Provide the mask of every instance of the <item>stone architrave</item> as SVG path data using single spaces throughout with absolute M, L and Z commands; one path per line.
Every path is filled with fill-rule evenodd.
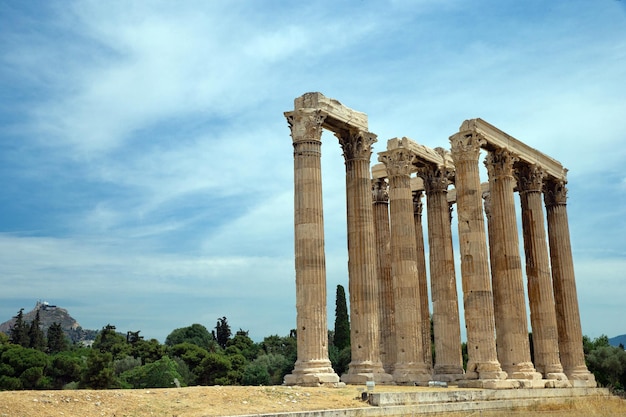
M 380 297 L 380 312 L 379 323 L 381 339 L 381 361 L 386 372 L 391 374 L 396 360 L 395 353 L 395 331 L 393 281 L 391 269 L 390 236 L 388 185 L 384 178 L 376 178 L 372 183 L 373 208 L 377 255 L 378 284 Z
M 385 163 L 389 181 L 389 188 L 391 231 L 392 272 L 394 287 L 396 338 L 396 361 L 392 375 L 395 383 L 400 384 L 407 384 L 426 383 L 431 377 L 429 368 L 424 361 L 421 309 L 419 307 L 420 296 L 417 275 L 415 228 L 413 216 L 412 198 L 410 184 L 410 174 L 415 156 L 407 149 L 401 147 L 393 150 L 379 153 L 379 161 Z
M 465 378 L 462 357 L 459 312 L 452 237 L 450 208 L 447 198 L 447 188 L 449 184 L 447 169 L 433 166 L 429 166 L 418 170 L 418 175 L 423 178 L 427 199 L 428 233 L 430 268 L 431 289 L 433 309 L 433 326 L 435 350 L 434 380 L 449 382 Z
M 478 164 L 481 146 L 485 140 L 474 132 L 462 131 L 450 137 L 452 158 L 456 169 L 455 179 L 461 259 L 461 267 L 465 318 L 467 333 L 468 361 L 466 379 L 495 380 L 505 379 L 507 375 L 501 368 L 496 352 L 495 325 L 492 291 L 487 253 L 487 245 L 481 196 L 481 188 Z
M 545 182 L 544 197 L 547 214 L 548 235 L 556 311 L 560 358 L 565 373 L 574 387 L 596 387 L 595 376 L 588 371 L 585 362 L 582 341 L 582 332 L 574 272 L 567 212 L 566 208 L 567 194 L 566 181 L 562 179 L 556 179 Z
M 332 368 L 328 355 L 327 305 L 323 210 L 322 203 L 321 160 L 321 138 L 324 116 L 320 111 L 300 109 L 293 112 L 284 113 L 290 126 L 294 149 L 294 212 L 297 326 L 297 361 L 291 374 L 285 376 L 285 384 L 290 385 L 315 386 L 328 384 L 333 385 L 339 383 L 339 378 Z
M 423 191 L 417 190 L 412 192 L 413 198 L 414 219 L 416 235 L 417 273 L 420 297 L 419 304 L 422 321 L 422 334 L 424 361 L 428 367 L 432 368 L 432 355 L 431 336 L 430 315 L 428 295 L 428 288 L 426 264 L 422 219 L 422 215 L 423 205 L 422 201 Z
M 542 375 L 536 371 L 531 361 L 523 278 L 515 210 L 513 164 L 518 160 L 508 149 L 497 149 L 488 153 L 485 163 L 489 174 L 491 205 L 491 219 L 489 223 L 489 239 L 494 299 L 494 307 L 498 358 L 503 370 L 507 373 L 509 378 L 517 379 L 542 380 Z
M 559 356 L 557 324 L 548 250 L 544 223 L 545 219 L 542 201 L 542 192 L 545 173 L 539 166 L 521 163 L 514 170 L 521 204 L 521 214 L 526 265 L 526 272 L 533 342 L 534 363 L 535 367 L 546 379 L 563 381 L 567 380 L 562 367 Z
M 380 383 L 391 382 L 391 376 L 384 371 L 380 357 L 379 314 L 379 297 L 377 277 L 377 261 L 371 192 L 370 159 L 372 151 L 372 144 L 376 142 L 376 134 L 360 131 L 336 132 L 343 151 L 346 169 L 347 224 L 349 261 L 348 259 L 351 328 L 351 359 L 348 372 L 340 377 L 343 382 L 357 384 L 373 381 Z

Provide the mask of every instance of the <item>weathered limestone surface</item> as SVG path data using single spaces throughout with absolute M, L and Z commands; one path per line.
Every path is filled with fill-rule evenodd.
M 391 376 L 384 371 L 380 357 L 379 316 L 379 298 L 377 274 L 377 262 L 371 191 L 371 183 L 369 167 L 372 145 L 376 140 L 376 136 L 368 132 L 353 131 L 336 134 L 342 147 L 346 165 L 346 184 L 349 262 L 348 260 L 351 322 L 351 350 L 352 356 L 348 372 L 341 377 L 343 382 L 357 384 L 373 381 L 382 383 L 391 381 Z
M 450 173 L 447 168 L 430 165 L 418 171 L 418 175 L 423 176 L 427 198 L 428 232 L 431 286 L 433 310 L 433 322 L 436 359 L 434 369 L 434 380 L 449 382 L 465 378 L 462 359 L 459 312 L 449 206 L 447 199 L 448 176 Z
M 341 380 L 358 385 L 370 380 L 379 383 L 424 384 L 429 380 L 458 381 L 459 386 L 486 389 L 596 387 L 595 379 L 585 366 L 580 321 L 566 209 L 566 170 L 560 163 L 480 119 L 466 120 L 450 139 L 452 152 L 420 145 L 405 137 L 389 140 L 376 165 L 370 169 L 371 151 L 377 136 L 367 130 L 367 116 L 319 93 L 308 93 L 294 100 L 294 111 L 286 112 L 294 147 L 294 214 L 298 356 L 293 372 L 285 377 L 286 385 L 340 385 L 339 378 L 332 368 L 328 356 L 325 255 L 321 165 L 321 129 L 332 130 L 339 140 L 345 158 L 352 360 Z M 451 229 L 451 204 L 457 203 L 463 297 L 469 361 L 467 373 L 463 373 L 460 345 L 460 327 Z M 520 192 L 535 364 L 531 363 L 521 261 L 513 192 Z M 436 360 L 432 373 L 427 277 L 422 222 L 422 191 L 427 192 L 428 235 Z M 478 167 L 481 149 L 486 150 L 489 184 L 481 184 Z M 541 200 L 543 190 L 547 219 L 547 244 Z M 489 252 L 485 230 L 485 213 L 488 221 Z M 485 196 L 484 213 L 480 196 Z M 454 182 L 455 189 L 446 190 Z
M 487 255 L 487 246 L 481 197 L 481 186 L 478 168 L 478 160 L 481 146 L 485 142 L 481 136 L 470 132 L 460 132 L 450 137 L 451 153 L 456 170 L 455 180 L 458 216 L 458 229 L 460 243 L 462 282 L 464 298 L 465 317 L 467 332 L 468 359 L 466 379 L 505 379 L 507 375 L 502 370 L 497 357 L 495 339 L 495 323 L 493 305 L 493 297 Z
M 413 215 L 413 207 L 409 176 L 412 169 L 414 155 L 404 147 L 379 153 L 379 160 L 385 164 L 389 177 L 392 271 L 394 286 L 396 338 L 396 363 L 392 374 L 394 382 L 401 384 L 426 383 L 430 378 L 430 370 L 424 361 L 421 311 L 419 304 L 420 297 L 417 273 L 415 230 Z
M 327 317 L 326 302 L 326 275 L 325 264 L 321 169 L 321 141 L 322 125 L 326 116 L 316 110 L 300 109 L 285 114 L 290 125 L 294 148 L 294 216 L 295 238 L 296 290 L 297 325 L 297 361 L 291 374 L 285 377 L 285 383 L 289 385 L 307 385 L 335 384 L 339 382 L 339 378 L 334 371 L 328 357 Z
M 542 191 L 545 172 L 538 165 L 518 164 L 515 172 L 520 199 L 522 223 L 526 264 L 526 270 L 534 351 L 534 364 L 537 371 L 542 373 L 544 378 L 558 380 L 567 380 L 562 367 L 559 356 L 557 323 L 546 235 L 544 224 L 545 220 L 542 201 Z
M 489 153 L 485 161 L 489 175 L 491 202 L 491 215 L 488 223 L 494 299 L 494 307 L 498 358 L 503 369 L 507 373 L 509 378 L 534 380 L 542 378 L 531 363 L 522 269 L 515 211 L 513 165 L 517 159 L 511 152 L 505 149 L 498 149 Z
M 566 207 L 567 191 L 564 180 L 554 180 L 548 182 L 545 187 L 544 197 L 547 213 L 548 234 L 558 329 L 559 347 L 561 362 L 565 373 L 574 387 L 596 387 L 595 376 L 589 372 L 585 364 L 582 342 L 582 333 L 576 288 Z
M 379 320 L 381 332 L 380 355 L 382 364 L 386 372 L 391 374 L 396 360 L 395 349 L 395 320 L 393 284 L 393 279 L 391 269 L 390 234 L 388 185 L 382 177 L 372 181 L 372 186 L 374 219 L 377 253 L 377 264 L 380 301 L 380 315 Z
M 428 288 L 426 264 L 422 219 L 422 213 L 423 207 L 422 198 L 423 194 L 422 190 L 412 191 L 413 199 L 413 205 L 416 242 L 417 275 L 420 297 L 419 304 L 422 326 L 422 336 L 424 360 L 425 364 L 432 369 L 432 354 L 429 305 L 428 294 Z

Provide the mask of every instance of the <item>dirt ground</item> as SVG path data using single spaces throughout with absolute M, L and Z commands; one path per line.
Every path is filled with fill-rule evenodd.
M 0 392 L 0 417 L 46 416 L 81 417 L 91 416 L 124 417 L 194 417 L 227 416 L 312 410 L 370 407 L 367 403 L 361 401 L 359 389 L 354 386 L 338 388 L 271 387 L 195 387 L 164 389 L 124 390 L 26 391 Z M 626 401 L 615 398 L 589 398 L 557 407 L 536 407 L 530 410 L 505 410 L 442 414 L 437 416 L 463 417 L 470 416 L 490 417 L 503 416 L 519 417 L 534 416 L 566 417 L 611 416 L 626 416 Z M 435 388 L 401 387 L 377 387 L 376 391 L 427 390 Z

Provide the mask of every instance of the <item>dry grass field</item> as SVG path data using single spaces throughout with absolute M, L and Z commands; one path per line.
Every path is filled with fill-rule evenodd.
M 193 387 L 174 389 L 116 390 L 95 391 L 91 390 L 61 391 L 26 391 L 0 392 L 0 417 L 47 416 L 78 417 L 101 416 L 114 417 L 200 417 L 287 412 L 312 410 L 371 407 L 360 400 L 357 388 L 353 386 L 342 388 L 264 387 Z M 614 397 L 608 398 L 590 398 L 572 401 L 557 407 L 543 406 L 525 410 L 506 410 L 436 414 L 443 417 L 525 417 L 529 416 L 574 417 L 626 416 L 626 401 Z M 402 387 L 376 387 L 376 391 L 417 390 L 430 388 Z

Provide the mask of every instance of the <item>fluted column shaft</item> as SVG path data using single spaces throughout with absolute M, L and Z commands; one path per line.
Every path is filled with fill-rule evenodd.
M 382 177 L 373 181 L 373 209 L 377 255 L 377 264 L 380 306 L 380 315 L 379 319 L 381 340 L 381 361 L 386 372 L 391 373 L 396 360 L 395 353 L 395 328 L 393 282 L 391 270 L 390 235 L 388 185 Z
M 416 242 L 416 248 L 417 274 L 420 297 L 419 304 L 422 321 L 422 335 L 424 359 L 425 364 L 432 368 L 432 355 L 431 336 L 430 315 L 428 295 L 428 288 L 426 264 L 422 219 L 422 215 L 423 205 L 422 201 L 423 191 L 412 191 Z
M 466 378 L 493 379 L 506 379 L 506 373 L 502 371 L 497 358 L 495 338 L 495 326 L 493 304 L 493 296 L 490 277 L 481 193 L 478 160 L 483 139 L 475 134 L 458 133 L 450 138 L 451 144 L 451 153 L 456 169 L 455 181 L 457 196 L 458 223 L 461 257 L 461 268 L 464 298 L 464 306 L 467 335 L 468 359 Z
M 545 175 L 539 166 L 523 164 L 516 171 L 517 187 L 520 195 L 521 213 L 526 264 L 526 270 L 532 332 L 533 336 L 534 367 L 547 379 L 566 379 L 561 365 L 559 356 L 557 323 L 546 235 L 545 231 L 542 198 L 543 179 Z
M 415 226 L 413 216 L 413 206 L 410 185 L 410 177 L 411 167 L 414 157 L 408 150 L 402 148 L 385 152 L 379 154 L 379 160 L 385 164 L 389 178 L 390 187 L 389 191 L 390 205 L 392 271 L 394 287 L 396 336 L 396 362 L 393 373 L 394 382 L 401 384 L 409 384 L 417 382 L 427 382 L 430 378 L 430 370 L 424 361 L 421 311 L 419 307 L 420 294 L 417 273 Z
M 373 219 L 370 170 L 371 145 L 376 141 L 376 136 L 368 132 L 353 131 L 336 134 L 342 147 L 346 169 L 346 181 L 349 284 L 351 321 L 351 361 L 347 374 L 342 376 L 342 381 L 350 383 L 363 383 L 368 380 L 383 382 L 391 381 L 391 377 L 385 373 L 380 360 L 379 313 L 379 298 L 377 276 L 377 260 Z
M 506 149 L 499 149 L 489 153 L 485 162 L 489 175 L 491 201 L 490 242 L 492 265 L 492 273 L 498 358 L 502 367 L 508 374 L 509 378 L 526 379 L 541 379 L 541 375 L 536 372 L 531 362 L 523 278 L 515 210 L 513 165 L 518 159 Z
M 328 357 L 328 341 L 326 275 L 324 245 L 324 232 L 321 171 L 321 136 L 324 117 L 317 111 L 298 110 L 293 112 L 285 113 L 290 126 L 294 149 L 294 210 L 296 289 L 297 329 L 297 360 L 292 374 L 285 376 L 285 383 L 289 385 L 314 385 L 339 382 Z
M 447 199 L 447 188 L 449 183 L 446 170 L 433 167 L 422 170 L 420 174 L 424 180 L 427 198 L 428 232 L 430 267 L 431 291 L 433 307 L 433 325 L 435 349 L 435 361 L 434 372 L 436 380 L 442 380 L 451 381 L 462 378 L 464 373 L 461 347 L 460 324 L 452 238 L 449 205 Z
M 561 363 L 568 378 L 576 387 L 578 381 L 584 382 L 584 386 L 595 386 L 595 378 L 588 370 L 585 363 L 582 341 L 582 334 L 571 247 L 568 220 L 566 207 L 567 193 L 565 182 L 556 180 L 547 182 L 544 197 L 546 206 L 549 246 L 552 272 Z

